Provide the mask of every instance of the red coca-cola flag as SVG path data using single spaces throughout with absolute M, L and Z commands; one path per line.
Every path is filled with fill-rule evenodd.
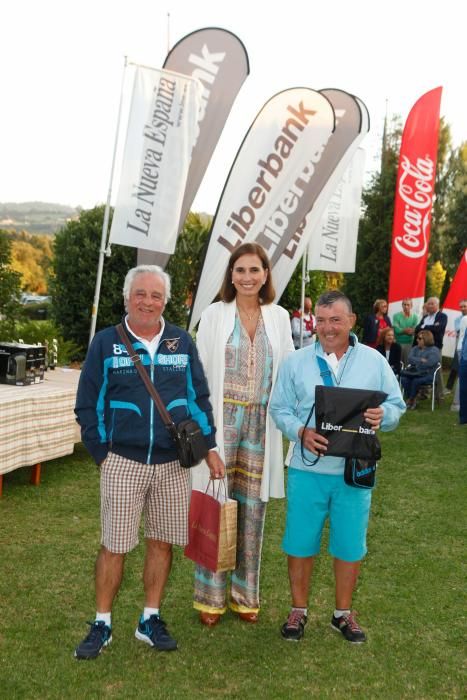
M 403 298 L 412 298 L 414 311 L 421 312 L 425 290 L 426 272 L 438 144 L 440 102 L 442 89 L 438 87 L 424 94 L 415 104 L 409 114 L 403 131 L 397 179 L 393 228 L 388 299 L 390 315 L 400 311 Z
M 463 254 L 455 276 L 450 287 L 443 306 L 443 312 L 447 314 L 448 320 L 444 337 L 443 342 L 442 354 L 449 357 L 453 357 L 457 345 L 456 319 L 461 316 L 459 303 L 467 298 L 467 247 Z

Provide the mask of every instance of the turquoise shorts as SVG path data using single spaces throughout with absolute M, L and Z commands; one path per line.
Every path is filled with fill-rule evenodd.
M 353 562 L 361 560 L 367 552 L 366 537 L 371 501 L 371 491 L 346 485 L 342 475 L 330 475 L 289 468 L 288 473 L 286 526 L 282 546 L 287 555 L 298 557 L 310 557 L 319 553 L 322 533 L 325 522 L 328 517 L 330 526 L 329 551 L 332 556 L 344 561 Z

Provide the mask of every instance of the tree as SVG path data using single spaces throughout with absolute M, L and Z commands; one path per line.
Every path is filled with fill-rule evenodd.
M 19 299 L 21 291 L 20 286 L 20 275 L 11 268 L 11 242 L 7 231 L 0 230 L 0 317 L 2 334 L 8 334 L 8 338 L 14 331 L 15 320 L 19 317 Z
M 438 261 L 432 265 L 431 265 L 427 271 L 426 282 L 426 298 L 433 296 L 440 298 L 442 293 L 446 272 L 441 263 Z
M 105 208 L 101 206 L 88 211 L 82 211 L 78 220 L 70 222 L 55 236 L 53 274 L 50 285 L 52 300 L 52 315 L 61 329 L 65 339 L 73 341 L 80 347 L 80 358 L 84 356 L 88 341 L 95 287 L 102 226 Z M 171 276 L 172 297 L 168 304 L 164 315 L 172 322 L 185 328 L 187 321 L 187 301 L 194 288 L 211 220 L 198 214 L 190 213 L 178 239 L 176 249 L 169 261 L 167 271 Z M 97 319 L 96 330 L 117 323 L 124 313 L 122 290 L 125 276 L 129 269 L 136 265 L 137 249 L 114 244 L 110 258 L 105 257 Z
M 208 235 L 212 218 L 190 212 L 187 217 L 183 228 L 178 238 L 176 248 L 167 266 L 167 271 L 171 278 L 172 297 L 167 305 L 165 314 L 170 321 L 184 328 L 187 324 L 189 308 L 201 268 L 208 240 Z
M 94 298 L 101 234 L 105 207 L 101 206 L 90 210 L 82 211 L 78 220 L 68 222 L 55 236 L 54 250 L 53 275 L 50 286 L 52 301 L 52 314 L 63 333 L 65 340 L 71 340 L 79 346 L 83 357 L 87 346 L 90 328 L 92 306 Z M 97 330 L 109 325 L 117 323 L 121 318 L 124 310 L 122 293 L 124 278 L 128 270 L 136 264 L 136 248 L 114 245 L 111 256 L 105 258 L 97 319 Z
M 454 275 L 467 245 L 467 142 L 465 142 L 452 153 L 450 161 L 450 174 L 451 182 L 449 199 L 443 227 L 444 247 L 444 265 L 452 278 Z
M 291 313 L 295 310 L 300 307 L 302 286 L 302 260 L 300 260 L 291 278 L 278 303 L 285 308 Z M 324 292 L 328 287 L 326 273 L 321 271 L 308 271 L 306 276 L 305 285 L 305 296 L 310 296 L 314 304 L 320 294 Z
M 442 116 L 440 121 L 436 171 L 434 194 L 434 199 L 432 212 L 430 242 L 429 247 L 429 256 L 428 263 L 444 259 L 444 237 L 443 233 L 445 225 L 445 219 L 452 181 L 451 151 L 452 143 L 450 128 Z
M 48 278 L 53 256 L 53 237 L 48 235 L 38 234 L 33 234 L 23 231 L 19 233 L 15 232 L 11 234 L 12 246 L 12 268 L 21 274 L 21 286 L 23 290 L 39 294 L 43 294 L 47 293 L 48 287 Z

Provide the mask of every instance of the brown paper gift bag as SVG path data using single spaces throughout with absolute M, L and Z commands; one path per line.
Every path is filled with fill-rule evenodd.
M 232 570 L 236 568 L 237 530 L 237 501 L 233 499 L 227 498 L 226 501 L 220 504 L 220 517 L 219 542 L 217 572 Z
M 212 495 L 205 492 L 192 490 L 189 515 L 189 541 L 184 551 L 186 556 L 205 568 L 215 573 L 235 569 L 236 565 L 237 515 L 237 502 L 227 497 L 225 483 L 221 482 L 225 488 L 222 494 L 220 484 L 215 495 L 213 481 L 212 486 Z

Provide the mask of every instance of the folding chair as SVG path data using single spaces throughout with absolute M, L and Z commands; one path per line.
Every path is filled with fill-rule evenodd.
M 434 407 L 436 398 L 436 392 L 439 372 L 442 370 L 442 366 L 439 362 L 433 374 L 433 378 L 431 382 L 426 385 L 421 385 L 431 388 L 431 410 L 434 411 Z

